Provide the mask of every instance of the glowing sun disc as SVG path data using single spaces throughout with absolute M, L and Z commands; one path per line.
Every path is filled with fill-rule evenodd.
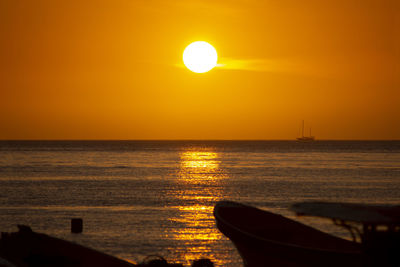
M 192 43 L 186 47 L 183 53 L 183 61 L 186 67 L 190 70 L 197 73 L 203 73 L 208 71 L 212 69 L 216 66 L 217 62 L 217 57 L 218 59 L 217 53 L 214 47 L 208 43 L 203 41 L 198 41 Z

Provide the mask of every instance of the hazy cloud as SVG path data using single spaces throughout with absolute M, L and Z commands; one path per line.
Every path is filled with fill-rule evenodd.
M 224 58 L 220 58 L 219 62 L 217 67 L 222 69 L 239 70 L 255 71 L 264 72 L 271 72 L 292 71 L 296 68 L 295 64 L 289 62 L 289 61 L 274 59 L 240 59 Z

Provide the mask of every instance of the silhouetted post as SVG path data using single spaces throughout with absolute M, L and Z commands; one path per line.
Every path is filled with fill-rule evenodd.
M 71 233 L 82 233 L 83 229 L 83 220 L 80 218 L 74 218 L 72 219 L 71 220 Z

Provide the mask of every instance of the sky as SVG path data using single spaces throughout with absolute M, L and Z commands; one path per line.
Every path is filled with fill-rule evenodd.
M 400 2 L 396 0 L 304 0 L 257 1 L 249 0 L 217 1 L 213 0 L 123 0 L 105 1 L 1 0 L 0 5 L 0 139 L 121 139 L 201 139 L 292 140 L 301 135 L 301 124 L 304 119 L 307 135 L 310 127 L 317 139 L 400 140 Z M 206 41 L 214 46 L 218 54 L 218 66 L 207 73 L 197 74 L 184 67 L 181 56 L 185 47 L 195 41 Z

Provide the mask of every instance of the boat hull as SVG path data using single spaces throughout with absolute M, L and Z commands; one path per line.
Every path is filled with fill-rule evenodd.
M 359 244 L 329 235 L 313 228 L 286 218 L 282 216 L 238 203 L 224 201 L 217 204 L 214 210 L 214 215 L 216 219 L 218 229 L 233 242 L 242 258 L 245 266 L 251 267 L 270 266 L 353 266 L 363 266 L 361 249 Z
M 75 267 L 87 267 L 91 266 L 102 267 L 130 267 L 135 265 L 128 262 L 110 255 L 64 240 L 39 233 L 34 232 L 27 226 L 19 226 L 19 232 L 13 233 L 2 233 L 0 241 L 0 257 L 5 259 L 16 266 L 52 266 Z
M 316 141 L 315 140 L 315 138 L 311 136 L 309 137 L 301 137 L 297 138 L 297 141 L 308 142 Z

